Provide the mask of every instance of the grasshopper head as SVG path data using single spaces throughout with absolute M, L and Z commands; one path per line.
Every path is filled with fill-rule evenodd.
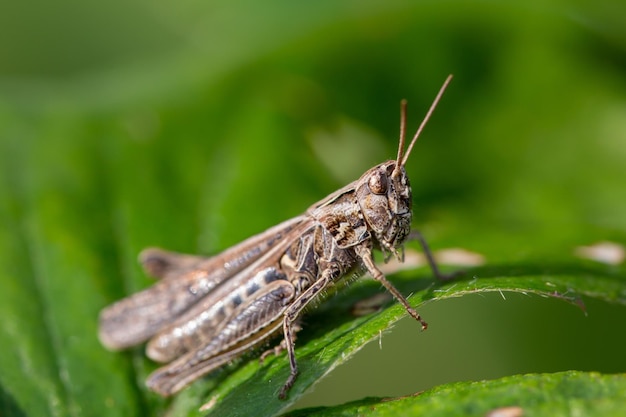
M 381 250 L 399 256 L 397 249 L 401 246 L 410 232 L 412 216 L 412 194 L 409 179 L 403 166 L 397 167 L 397 161 L 392 160 L 383 163 L 367 171 L 358 182 L 356 193 L 361 210 Z

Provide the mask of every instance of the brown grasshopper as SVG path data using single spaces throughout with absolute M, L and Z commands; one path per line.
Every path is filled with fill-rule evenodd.
M 397 158 L 372 167 L 358 179 L 310 207 L 304 214 L 284 222 L 213 257 L 180 254 L 153 248 L 146 249 L 140 255 L 140 260 L 148 274 L 161 279 L 153 286 L 106 307 L 100 314 L 100 340 L 109 349 L 123 349 L 149 340 L 146 348 L 147 356 L 158 362 L 170 362 L 151 374 L 146 381 L 149 388 L 164 396 L 172 395 L 194 381 L 282 332 L 284 339 L 276 351 L 287 349 L 291 372 L 278 395 L 283 399 L 296 380 L 298 371 L 294 349 L 295 333 L 299 328 L 296 321 L 307 305 L 343 279 L 355 278 L 366 272 L 383 285 L 426 330 L 427 324 L 405 298 L 387 279 L 374 263 L 372 249 L 382 250 L 386 261 L 392 255 L 401 260 L 403 256 L 403 244 L 411 231 L 412 211 L 411 187 L 404 167 L 415 143 L 452 77 L 448 76 L 405 153 L 406 102 L 402 100 L 400 137 Z M 417 234 L 435 275 L 441 277 L 424 239 Z

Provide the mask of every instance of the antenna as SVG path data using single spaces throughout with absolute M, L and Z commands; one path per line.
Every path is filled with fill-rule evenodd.
M 448 85 L 453 77 L 451 73 L 446 79 L 443 84 L 420 125 L 411 141 L 406 151 L 403 156 L 402 148 L 404 148 L 406 124 L 406 100 L 401 100 L 401 118 L 400 137 L 400 141 L 396 166 L 391 176 L 396 176 L 400 173 L 400 168 L 405 165 L 412 150 L 416 142 L 425 126 L 439 102 Z
M 402 98 L 401 103 L 401 110 L 400 131 L 400 135 L 398 149 L 397 160 L 396 158 L 397 163 L 401 161 L 403 156 L 403 151 L 405 143 L 406 124 L 406 120 L 407 100 Z

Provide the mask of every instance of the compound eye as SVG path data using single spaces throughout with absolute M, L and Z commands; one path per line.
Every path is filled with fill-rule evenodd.
M 387 176 L 380 172 L 376 172 L 369 178 L 369 187 L 372 192 L 379 195 L 387 193 Z

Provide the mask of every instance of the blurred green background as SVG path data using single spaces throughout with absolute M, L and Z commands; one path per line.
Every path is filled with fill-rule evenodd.
M 626 244 L 626 7 L 622 0 L 525 2 L 325 1 L 302 3 L 279 1 L 84 2 L 65 0 L 54 2 L 14 2 L 0 7 L 0 338 L 0 394 L 3 410 L 18 415 L 139 415 L 162 402 L 142 389 L 130 370 L 150 367 L 139 348 L 130 355 L 106 352 L 97 341 L 97 313 L 103 306 L 149 284 L 134 259 L 145 246 L 160 246 L 179 251 L 214 253 L 294 215 L 359 175 L 374 164 L 396 156 L 400 99 L 409 99 L 409 132 L 414 131 L 446 75 L 456 75 L 408 163 L 415 204 L 414 222 L 435 249 L 459 247 L 483 254 L 491 265 L 543 265 L 575 263 L 574 248 L 605 240 Z M 382 337 L 382 350 L 374 343 L 322 382 L 295 406 L 336 404 L 369 395 L 405 395 L 446 382 L 571 369 L 626 372 L 626 307 L 584 299 L 587 314 L 561 301 L 517 294 L 466 297 L 429 304 L 420 310 L 432 326 L 422 334 L 408 318 Z M 592 266 L 623 274 L 624 265 L 602 266 Z

